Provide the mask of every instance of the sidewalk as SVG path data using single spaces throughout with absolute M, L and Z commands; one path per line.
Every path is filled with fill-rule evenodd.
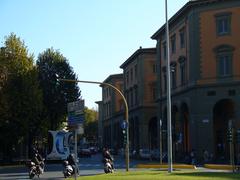
M 159 168 L 166 169 L 168 168 L 168 164 L 163 163 L 165 164 L 152 163 L 148 163 L 150 164 L 138 164 L 137 163 L 136 168 Z M 195 165 L 183 164 L 173 164 L 173 168 L 176 169 L 197 169 Z
M 187 164 L 179 164 L 175 163 L 174 165 L 173 163 L 173 169 L 181 169 L 198 170 L 214 172 L 224 172 L 222 171 L 230 172 L 234 169 L 233 168 L 231 165 L 223 164 L 205 164 L 202 166 L 198 166 Z M 168 169 L 168 164 L 166 163 L 162 164 L 156 163 L 141 163 L 136 165 L 136 168 L 149 168 L 164 169 Z

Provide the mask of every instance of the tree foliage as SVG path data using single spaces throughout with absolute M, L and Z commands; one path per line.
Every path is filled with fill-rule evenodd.
M 58 51 L 52 49 L 48 49 L 39 55 L 36 64 L 34 62 L 34 56 L 28 53 L 27 45 L 13 33 L 6 37 L 3 45 L 0 49 L 0 139 L 1 143 L 0 150 L 0 157 L 3 153 L 4 158 L 8 156 L 12 158 L 16 155 L 25 154 L 36 138 L 42 138 L 47 137 L 48 130 L 56 130 L 63 121 L 65 121 L 67 112 L 67 103 L 74 101 L 79 100 L 80 96 L 80 90 L 76 83 L 72 83 L 58 82 L 56 78 L 56 73 L 60 78 L 73 79 L 77 79 L 76 75 L 65 57 Z
M 46 115 L 50 122 L 49 127 L 51 130 L 57 129 L 62 122 L 65 121 L 67 113 L 67 103 L 78 100 L 80 96 L 80 92 L 79 88 L 76 83 L 68 83 L 56 80 L 58 77 L 66 79 L 70 79 L 77 80 L 76 74 L 74 72 L 72 68 L 69 64 L 66 58 L 58 51 L 51 48 L 45 51 L 39 55 L 37 62 L 37 66 L 39 74 L 39 79 L 41 87 L 43 91 L 43 101 L 46 111 Z
M 98 132 L 98 123 L 97 118 L 98 112 L 93 109 L 89 109 L 86 107 L 85 106 L 84 113 L 85 117 L 84 126 L 84 133 L 87 139 L 90 140 L 94 140 L 94 139 L 96 140 Z
M 13 149 L 16 149 L 20 143 L 28 141 L 29 137 L 34 135 L 37 131 L 35 131 L 39 123 L 39 115 L 42 110 L 42 93 L 39 87 L 36 68 L 34 67 L 33 60 L 33 55 L 29 55 L 26 47 L 23 41 L 14 34 L 9 35 L 11 36 L 6 37 L 4 45 L 1 49 L 0 54 L 0 68 L 2 73 L 1 75 L 5 79 L 1 82 L 0 97 L 0 132 L 1 134 L 0 139 L 3 144 L 3 151 L 8 152 L 12 152 Z

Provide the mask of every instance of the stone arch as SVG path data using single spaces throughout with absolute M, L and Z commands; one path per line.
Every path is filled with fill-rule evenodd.
M 182 102 L 180 106 L 180 133 L 182 134 L 179 134 L 179 151 L 183 153 L 187 153 L 190 152 L 191 149 L 190 140 L 189 136 L 190 138 L 189 117 L 189 108 L 187 104 L 188 103 Z
M 158 133 L 157 135 L 158 129 L 157 117 L 152 117 L 149 122 L 148 126 L 149 136 L 149 149 L 156 149 L 157 147 Z
M 229 151 L 227 139 L 227 134 L 228 124 L 230 120 L 234 120 L 235 116 L 235 103 L 230 99 L 222 99 L 218 101 L 217 101 L 213 108 L 213 127 L 214 147 L 214 152 L 215 158 L 219 160 L 226 161 L 229 157 Z

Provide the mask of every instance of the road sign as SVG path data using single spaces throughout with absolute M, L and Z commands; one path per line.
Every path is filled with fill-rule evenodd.
M 84 120 L 84 100 L 81 100 L 77 101 L 68 103 L 67 108 L 68 106 L 68 125 L 70 126 L 74 126 L 83 124 Z
M 128 124 L 124 119 L 121 124 L 121 128 L 123 129 L 127 129 L 128 125 Z
M 84 106 L 84 100 L 78 100 L 80 101 L 76 101 L 68 103 L 67 108 L 68 106 L 68 112 L 79 111 L 77 112 L 82 112 L 83 114 Z
M 84 120 L 84 115 L 83 114 L 81 115 L 68 115 L 68 124 L 70 125 L 83 124 Z

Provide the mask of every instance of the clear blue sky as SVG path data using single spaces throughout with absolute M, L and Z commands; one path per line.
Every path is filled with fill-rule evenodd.
M 30 53 L 34 53 L 36 59 L 39 53 L 43 52 L 47 48 L 52 47 L 59 50 L 69 61 L 70 64 L 78 76 L 79 80 L 99 81 L 102 82 L 111 74 L 122 73 L 122 69 L 118 67 L 141 46 L 144 48 L 155 47 L 156 42 L 150 38 L 165 22 L 165 0 L 0 0 L 0 23 L 1 21 L 0 34 L 1 46 L 3 45 L 4 37 L 13 32 L 23 40 L 28 48 Z M 101 100 L 101 89 L 98 85 L 92 84 L 79 84 L 85 104 L 88 108 L 97 108 L 95 101 Z M 169 18 L 183 6 L 189 0 L 168 0 L 168 14 Z

